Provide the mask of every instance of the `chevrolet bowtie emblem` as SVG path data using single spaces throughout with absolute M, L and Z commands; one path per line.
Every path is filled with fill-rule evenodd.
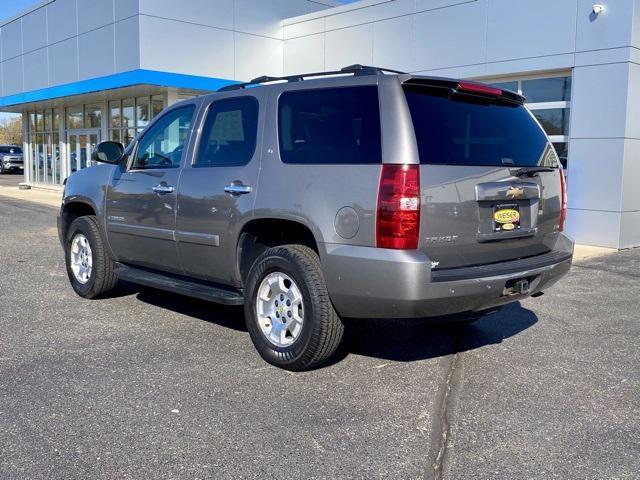
M 524 194 L 524 189 L 519 187 L 514 187 L 512 186 L 507 190 L 506 195 L 507 197 L 512 199 L 516 199 L 521 198 Z

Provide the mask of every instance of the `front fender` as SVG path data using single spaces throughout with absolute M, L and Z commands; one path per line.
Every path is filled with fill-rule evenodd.
M 97 217 L 102 234 L 110 254 L 112 254 L 106 233 L 105 222 L 106 197 L 109 185 L 114 172 L 117 166 L 108 164 L 99 164 L 94 166 L 75 172 L 67 178 L 65 186 L 60 215 L 62 217 L 66 208 L 75 203 L 85 205 L 91 208 Z M 63 240 L 64 232 L 60 230 L 60 234 Z M 59 227 L 64 228 L 62 220 Z

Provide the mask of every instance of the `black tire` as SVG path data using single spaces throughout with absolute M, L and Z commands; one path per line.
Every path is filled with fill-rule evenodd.
M 344 334 L 344 325 L 333 307 L 327 291 L 318 256 L 311 248 L 301 245 L 284 245 L 269 249 L 256 260 L 248 275 L 245 291 L 245 316 L 247 327 L 254 345 L 264 360 L 273 365 L 287 370 L 296 371 L 308 370 L 317 367 L 326 362 L 336 353 Z M 259 325 L 256 304 L 258 289 L 263 279 L 272 272 L 282 272 L 294 280 L 302 295 L 304 310 L 304 320 L 298 338 L 290 345 L 283 347 L 277 346 L 268 340 Z
M 114 272 L 115 266 L 113 261 L 107 252 L 101 234 L 96 216 L 82 216 L 74 220 L 68 230 L 65 241 L 65 260 L 68 277 L 73 289 L 79 296 L 90 299 L 108 296 L 117 287 L 117 278 Z M 71 246 L 73 238 L 79 233 L 83 234 L 88 240 L 92 255 L 92 267 L 88 281 L 84 284 L 77 280 L 71 269 Z

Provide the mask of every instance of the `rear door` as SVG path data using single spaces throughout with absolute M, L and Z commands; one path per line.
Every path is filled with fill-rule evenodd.
M 256 196 L 261 155 L 261 133 L 263 129 L 266 94 L 256 89 L 249 94 L 236 95 L 227 98 L 215 96 L 203 108 L 203 116 L 200 120 L 200 135 L 194 149 L 193 161 L 185 166 L 181 178 L 178 193 L 178 210 L 176 234 L 177 244 L 183 270 L 189 276 L 225 284 L 235 283 L 237 239 L 240 229 L 250 218 Z
M 551 250 L 558 236 L 561 210 L 561 190 L 557 155 L 538 123 L 522 104 L 489 92 L 467 92 L 453 87 L 416 85 L 409 82 L 403 86 L 414 126 L 420 160 L 422 206 L 421 215 L 421 245 L 434 263 L 434 268 L 451 268 L 499 262 L 542 254 Z

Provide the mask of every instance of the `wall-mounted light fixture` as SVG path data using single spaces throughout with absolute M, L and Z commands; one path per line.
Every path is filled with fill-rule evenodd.
M 594 4 L 592 8 L 593 14 L 598 15 L 604 12 L 606 8 L 605 5 L 601 4 Z

